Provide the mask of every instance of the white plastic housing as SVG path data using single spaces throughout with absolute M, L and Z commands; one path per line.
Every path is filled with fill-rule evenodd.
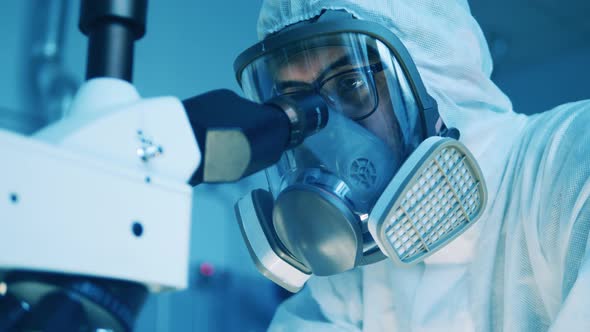
M 100 78 L 89 81 L 79 89 L 68 117 L 40 131 L 31 138 L 0 130 L 0 273 L 16 269 L 75 274 L 121 279 L 146 284 L 153 291 L 168 288 L 181 289 L 187 287 L 192 203 L 192 188 L 186 183 L 200 163 L 201 155 L 191 127 L 181 102 L 173 97 L 141 99 L 133 86 L 127 82 L 109 78 Z
M 185 288 L 187 284 L 192 192 L 191 187 L 181 183 L 171 182 L 149 173 L 127 168 L 71 153 L 45 143 L 0 130 L 0 151 L 3 161 L 0 167 L 0 270 L 18 269 L 77 274 L 128 280 L 146 284 L 154 291 L 163 288 Z M 142 236 L 136 236 L 132 230 L 135 223 L 141 224 Z
M 128 82 L 111 78 L 96 78 L 85 83 L 78 91 L 68 116 L 62 120 L 42 129 L 33 136 L 38 139 L 59 146 L 70 151 L 94 157 L 114 165 L 147 171 L 180 183 L 188 181 L 201 161 L 201 154 L 182 103 L 176 97 L 162 97 L 141 99 L 133 86 Z M 145 162 L 138 157 L 138 149 L 145 147 L 146 142 L 162 148 L 162 154 Z

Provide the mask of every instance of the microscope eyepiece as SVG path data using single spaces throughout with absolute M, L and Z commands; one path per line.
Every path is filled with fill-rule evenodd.
M 290 125 L 290 136 L 288 144 L 288 148 L 292 148 L 302 143 L 305 138 L 315 133 L 326 126 L 328 118 L 328 111 L 327 106 L 321 96 L 314 94 L 298 93 L 300 94 L 281 95 L 270 100 L 265 104 L 277 106 L 286 114 L 289 119 Z

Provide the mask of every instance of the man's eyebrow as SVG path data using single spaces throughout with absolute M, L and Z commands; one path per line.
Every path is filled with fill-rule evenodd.
M 316 79 L 315 82 L 320 82 L 331 72 L 341 67 L 352 64 L 352 63 L 351 59 L 349 55 L 344 55 L 339 58 L 324 69 L 321 73 Z
M 312 85 L 305 82 L 299 81 L 295 81 L 292 80 L 288 81 L 277 81 L 275 84 L 275 88 L 280 91 L 290 88 L 297 87 L 309 87 Z
M 331 72 L 341 67 L 351 64 L 350 56 L 344 55 L 333 62 L 322 71 L 320 75 L 316 78 L 314 82 L 320 82 Z M 290 81 L 277 81 L 275 84 L 276 87 L 280 87 L 282 89 L 293 87 L 308 87 L 312 84 L 305 82 L 288 80 Z

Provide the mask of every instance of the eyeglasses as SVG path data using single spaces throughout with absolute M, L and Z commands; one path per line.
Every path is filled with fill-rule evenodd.
M 286 82 L 280 83 L 274 86 L 274 96 L 286 95 L 312 91 L 321 95 L 330 106 L 344 114 L 351 119 L 357 121 L 363 120 L 374 113 L 379 103 L 379 99 L 376 88 L 375 75 L 376 74 L 386 69 L 385 65 L 381 62 L 370 65 L 346 70 L 324 78 L 322 74 L 314 81 L 310 83 L 296 82 Z

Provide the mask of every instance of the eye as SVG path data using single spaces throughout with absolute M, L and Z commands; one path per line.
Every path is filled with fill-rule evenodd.
M 344 106 L 357 108 L 367 102 L 367 98 L 369 98 L 371 94 L 368 80 L 364 73 L 357 71 L 352 72 L 339 76 L 335 85 L 335 92 L 340 103 Z
M 337 87 L 339 95 L 343 96 L 347 95 L 351 93 L 362 91 L 362 90 L 367 88 L 367 82 L 365 76 L 359 72 L 351 72 L 353 73 L 348 73 L 344 75 L 338 79 Z
M 299 90 L 295 88 L 280 88 L 276 87 L 272 90 L 274 90 L 274 95 L 277 96 L 289 94 L 295 93 Z

